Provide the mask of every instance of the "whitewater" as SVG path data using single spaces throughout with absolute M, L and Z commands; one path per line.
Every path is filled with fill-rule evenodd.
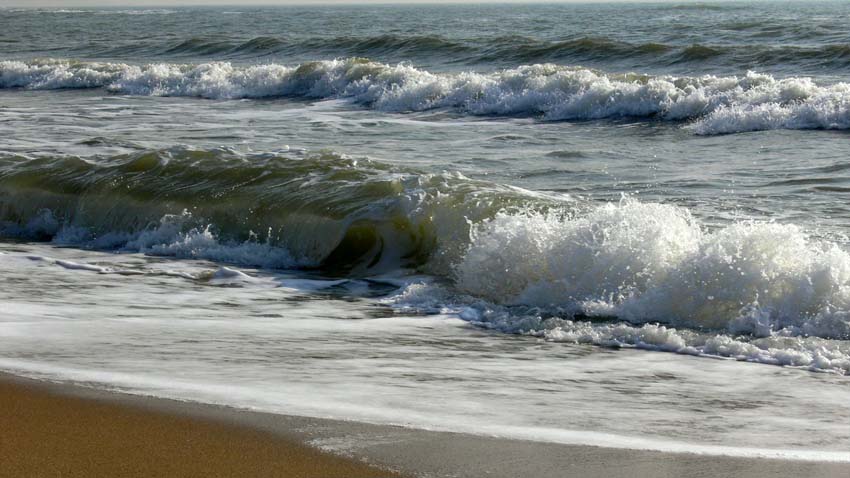
M 108 63 L 85 63 L 50 60 L 28 63 L 17 61 L 0 61 L 0 88 L 56 89 L 69 88 L 103 88 L 115 94 L 162 96 L 189 96 L 216 99 L 298 97 L 322 99 L 343 98 L 381 111 L 404 112 L 449 108 L 468 114 L 483 116 L 531 116 L 550 121 L 633 117 L 685 122 L 697 134 L 719 134 L 772 129 L 850 129 L 850 84 L 819 85 L 810 78 L 790 78 L 778 80 L 769 75 L 748 72 L 744 77 L 655 77 L 635 74 L 613 75 L 581 68 L 560 67 L 553 64 L 528 65 L 489 74 L 469 72 L 457 74 L 435 74 L 406 65 L 387 65 L 360 59 L 348 59 L 305 63 L 290 67 L 274 64 L 236 68 L 230 63 L 132 65 Z
M 847 401 L 850 371 L 850 240 L 848 234 L 850 80 L 846 74 L 848 6 L 834 2 L 774 4 L 729 3 L 718 6 L 630 5 L 449 6 L 197 9 L 0 9 L 0 90 L 0 370 L 113 390 L 274 412 L 561 443 L 732 456 L 850 462 Z M 98 29 L 107 20 L 112 29 L 82 42 L 74 32 Z M 337 21 L 332 34 L 320 34 L 331 16 Z

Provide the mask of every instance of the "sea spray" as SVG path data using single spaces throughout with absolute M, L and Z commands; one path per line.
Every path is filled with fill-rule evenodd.
M 566 310 L 589 316 L 615 317 L 635 323 L 656 321 L 673 325 L 768 336 L 774 333 L 842 339 L 850 338 L 850 254 L 833 244 L 818 242 L 794 225 L 752 222 L 733 223 L 716 231 L 705 231 L 685 210 L 671 206 L 642 203 L 628 197 L 618 204 L 609 203 L 577 217 L 530 214 L 521 215 L 501 214 L 477 227 L 467 254 L 455 269 L 456 283 L 461 291 L 496 303 Z

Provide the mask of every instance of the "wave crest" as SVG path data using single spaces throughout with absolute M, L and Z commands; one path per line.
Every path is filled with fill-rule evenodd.
M 103 88 L 118 94 L 166 96 L 189 96 L 217 99 L 290 96 L 322 99 L 343 98 L 368 107 L 389 112 L 406 112 L 445 108 L 472 115 L 533 116 L 546 120 L 578 120 L 629 117 L 676 121 L 689 120 L 696 134 L 714 134 L 777 128 L 812 128 L 845 129 L 850 125 L 850 87 L 845 82 L 823 87 L 807 78 L 776 79 L 768 75 L 750 73 L 742 77 L 685 77 L 607 74 L 593 70 L 545 64 L 525 66 L 487 74 L 469 72 L 454 74 L 435 74 L 406 65 L 387 65 L 362 59 L 307 62 L 293 67 L 274 64 L 240 67 L 227 63 L 208 63 L 197 65 L 160 64 L 136 65 L 76 62 L 55 60 L 36 62 L 0 61 L 0 87 L 39 89 L 76 88 Z
M 716 231 L 706 232 L 685 210 L 665 205 L 645 204 L 627 198 L 619 204 L 607 204 L 577 218 L 535 214 L 501 214 L 476 228 L 468 253 L 455 269 L 456 283 L 463 292 L 501 304 L 531 306 L 594 317 L 615 317 L 635 323 L 658 321 L 672 325 L 765 336 L 775 334 L 850 339 L 850 255 L 834 244 L 816 242 L 795 226 L 770 223 L 736 223 Z

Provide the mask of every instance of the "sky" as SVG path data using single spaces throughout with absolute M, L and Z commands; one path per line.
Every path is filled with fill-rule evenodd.
M 321 4 L 333 3 L 337 4 L 352 3 L 482 3 L 493 2 L 493 0 L 361 0 L 213 0 L 0 0 L 0 7 L 8 6 L 19 7 L 47 7 L 112 6 L 166 6 L 189 5 L 256 5 Z M 619 1 L 617 0 L 553 0 L 557 1 L 580 3 Z M 503 1 L 529 3 L 540 3 L 542 0 L 494 0 L 498 1 Z

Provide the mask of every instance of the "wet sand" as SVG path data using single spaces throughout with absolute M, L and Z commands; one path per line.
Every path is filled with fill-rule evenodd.
M 117 393 L 73 385 L 42 382 L 0 373 L 0 461 L 3 477 L 191 476 L 265 476 L 322 478 L 397 477 L 390 469 L 411 476 L 432 478 L 465 477 L 510 478 L 532 476 L 536 478 L 611 478 L 718 477 L 761 478 L 774 477 L 845 478 L 850 475 L 850 463 L 841 463 L 713 456 L 545 443 L 334 420 L 254 412 L 219 406 Z
M 326 453 L 277 435 L 243 426 L 150 410 L 126 404 L 54 394 L 51 388 L 3 378 L 0 383 L 0 475 L 5 478 L 20 477 L 268 477 L 314 478 L 319 477 L 360 478 L 395 477 L 399 475 Z

